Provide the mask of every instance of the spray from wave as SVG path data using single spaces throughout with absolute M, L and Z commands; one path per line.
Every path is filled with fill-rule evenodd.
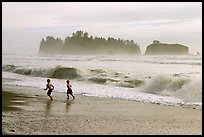
M 173 76 L 173 77 L 162 75 L 158 75 L 146 81 L 145 81 L 144 85 L 141 87 L 141 91 L 147 93 L 160 95 L 178 97 L 184 99 L 184 101 L 189 102 L 202 102 L 202 80 L 200 79 L 193 79 L 188 77 L 182 76 Z

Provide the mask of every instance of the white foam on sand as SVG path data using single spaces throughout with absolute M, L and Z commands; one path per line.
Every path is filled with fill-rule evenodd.
M 200 108 L 202 107 L 202 103 L 186 103 L 181 99 L 173 97 L 165 96 L 140 92 L 138 89 L 133 88 L 117 87 L 108 85 L 104 85 L 89 83 L 78 81 L 74 81 L 73 79 L 72 83 L 72 87 L 74 94 L 81 94 L 85 96 L 104 97 L 119 99 L 132 100 L 140 102 L 144 102 L 156 104 L 170 105 L 175 106 L 195 106 Z M 47 78 L 35 77 L 31 77 L 23 75 L 20 75 L 8 72 L 2 72 L 3 79 L 4 78 L 10 78 L 18 80 L 16 81 L 9 81 L 4 84 L 26 86 L 40 88 L 42 89 L 42 92 L 46 92 L 43 90 L 45 87 Z M 55 87 L 55 88 L 53 92 L 62 92 L 66 93 L 66 80 L 58 79 L 51 78 L 52 85 L 53 83 Z

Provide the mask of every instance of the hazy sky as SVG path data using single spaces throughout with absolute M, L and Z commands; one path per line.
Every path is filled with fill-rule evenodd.
M 190 53 L 202 52 L 202 2 L 152 2 L 83 2 L 11 2 L 2 2 L 2 53 L 14 53 L 37 54 L 39 49 L 39 45 L 42 38 L 45 38 L 50 35 L 51 36 L 58 37 L 63 39 L 68 36 L 71 36 L 73 32 L 80 30 L 87 32 L 93 36 L 108 38 L 109 37 L 133 40 L 140 45 L 143 54 L 148 45 L 152 43 L 154 40 L 158 40 L 162 43 L 182 44 L 188 46 Z

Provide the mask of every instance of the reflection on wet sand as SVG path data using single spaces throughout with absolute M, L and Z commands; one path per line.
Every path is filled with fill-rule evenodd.
M 48 116 L 49 112 L 50 114 L 51 105 L 53 100 L 47 100 L 46 105 L 45 116 Z
M 46 99 L 45 106 L 45 116 L 49 116 L 53 111 L 53 113 L 57 112 L 58 114 L 58 107 L 61 107 L 61 105 L 64 105 L 65 102 L 65 112 L 69 112 L 71 105 L 71 103 L 72 105 L 74 100 L 66 100 L 62 102 L 60 100 L 58 103 L 58 100 L 52 100 L 48 99 L 47 101 Z
M 28 98 L 32 98 L 30 97 L 29 96 L 17 93 L 15 93 L 7 91 L 2 91 L 2 111 L 21 111 L 23 107 L 24 106 L 28 105 L 27 100 L 28 102 Z
M 66 100 L 66 110 L 65 108 L 66 112 L 68 112 L 73 101 L 74 100 Z

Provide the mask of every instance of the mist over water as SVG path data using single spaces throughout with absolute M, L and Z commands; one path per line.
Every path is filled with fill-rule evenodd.
M 17 82 L 11 82 L 8 84 L 13 84 L 36 87 L 44 89 L 46 83 L 46 79 L 50 78 L 52 82 L 56 87 L 54 92 L 66 92 L 66 80 L 70 79 L 72 83 L 74 94 L 81 94 L 87 96 L 107 97 L 139 101 L 151 103 L 180 106 L 187 105 L 202 106 L 202 56 L 142 56 L 125 56 L 85 55 L 67 55 L 45 56 L 23 56 L 11 54 L 3 54 L 2 65 L 2 72 L 3 78 L 17 79 Z

